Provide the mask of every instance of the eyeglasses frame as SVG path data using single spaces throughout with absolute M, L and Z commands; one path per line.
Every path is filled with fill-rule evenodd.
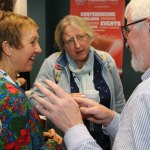
M 121 26 L 121 29 L 123 37 L 126 38 L 124 32 L 124 30 L 129 33 L 130 31 L 127 27 L 131 25 L 132 25 L 145 21 L 147 18 L 148 17 L 141 19 L 131 23 L 127 24 L 123 26 Z
M 80 41 L 77 36 L 81 36 L 82 38 L 89 37 L 89 35 L 87 34 L 83 34 L 85 35 L 76 35 L 76 36 L 71 38 L 67 41 L 63 41 L 64 45 L 65 43 L 68 44 L 70 43 L 66 43 L 70 41 L 69 40 L 73 39 L 75 44 L 75 37 L 78 42 Z

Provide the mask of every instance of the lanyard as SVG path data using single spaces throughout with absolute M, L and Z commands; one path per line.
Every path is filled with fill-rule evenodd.
M 16 84 L 6 72 L 0 69 L 0 75 L 5 78 L 10 82 L 16 85 Z

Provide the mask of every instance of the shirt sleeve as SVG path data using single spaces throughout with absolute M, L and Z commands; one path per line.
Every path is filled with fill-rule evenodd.
M 103 126 L 103 129 L 104 133 L 109 135 L 114 142 L 114 140 L 118 131 L 120 118 L 120 114 L 116 113 L 115 114 L 115 115 L 111 123 L 107 126 Z
M 64 139 L 66 146 L 68 150 L 88 150 L 86 149 L 91 150 L 102 150 L 90 134 L 87 129 L 85 125 L 81 124 L 77 124 L 79 125 L 76 125 L 69 129 L 66 133 L 64 137 Z
M 131 101 L 128 103 L 128 107 L 126 107 L 126 110 L 123 115 L 120 122 L 120 126 L 117 134 L 116 137 L 114 145 L 114 149 L 126 150 L 128 149 L 145 150 L 149 150 L 150 148 L 150 94 L 145 93 L 139 94 L 136 92 L 135 96 L 133 96 Z M 139 90 L 138 93 L 140 93 Z

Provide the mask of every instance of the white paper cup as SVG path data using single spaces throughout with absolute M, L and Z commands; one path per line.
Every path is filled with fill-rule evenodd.
M 86 90 L 88 91 L 84 91 L 84 94 L 86 98 L 92 99 L 97 102 L 99 103 L 100 102 L 99 91 L 95 90 Z

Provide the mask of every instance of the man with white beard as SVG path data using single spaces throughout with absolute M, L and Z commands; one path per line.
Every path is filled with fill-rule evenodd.
M 46 100 L 36 95 L 33 97 L 41 104 L 37 106 L 38 110 L 46 116 L 59 128 L 65 133 L 64 140 L 68 149 L 69 150 L 102 150 L 97 144 L 88 131 L 83 123 L 82 116 L 90 121 L 97 123 L 102 124 L 105 131 L 114 141 L 113 150 L 150 150 L 150 58 L 149 60 L 150 52 L 150 0 L 131 0 L 127 7 L 126 6 L 125 16 L 127 20 L 127 25 L 121 27 L 123 35 L 127 39 L 126 46 L 130 48 L 132 55 L 131 65 L 135 71 L 145 72 L 142 76 L 142 81 L 136 88 L 133 92 L 126 104 L 123 111 L 120 115 L 113 111 L 95 102 L 85 98 L 74 97 L 74 99 L 67 94 L 58 86 L 51 81 L 46 81 L 47 85 L 55 91 L 55 95 L 39 83 L 36 83 L 36 85 L 47 97 L 49 101 Z

